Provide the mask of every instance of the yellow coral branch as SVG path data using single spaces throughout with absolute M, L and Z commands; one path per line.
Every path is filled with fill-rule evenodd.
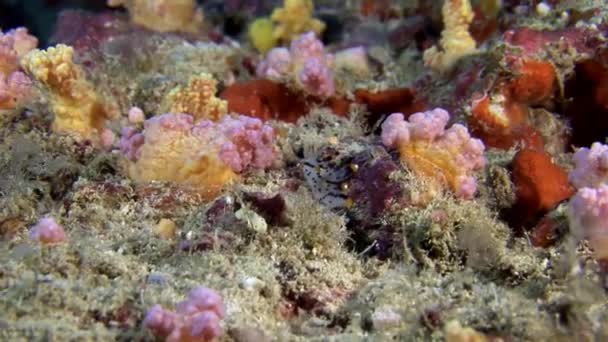
M 441 34 L 441 39 L 439 43 L 441 50 L 436 45 L 424 51 L 423 57 L 425 64 L 438 71 L 443 72 L 447 71 L 461 58 L 476 52 L 476 42 L 470 34 L 468 30 L 469 26 L 473 19 L 474 14 L 469 0 L 445 0 L 442 10 L 442 15 L 444 23 L 444 28 Z
M 97 141 L 104 128 L 105 122 L 110 117 L 100 97 L 95 91 L 93 85 L 86 80 L 83 70 L 73 62 L 73 47 L 60 44 L 55 47 L 51 47 L 46 50 L 33 50 L 24 57 L 21 62 L 22 68 L 48 91 L 52 110 L 55 115 L 53 123 L 53 131 L 75 133 L 82 137 Z
M 302 33 L 313 31 L 318 35 L 325 29 L 325 24 L 321 21 L 311 17 L 314 10 L 314 5 L 312 0 L 284 0 L 283 7 L 275 9 L 270 18 L 277 23 L 274 29 L 273 34 L 274 38 L 283 42 L 289 42 Z

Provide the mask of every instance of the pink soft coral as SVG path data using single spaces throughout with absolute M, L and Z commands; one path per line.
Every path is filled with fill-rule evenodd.
M 593 248 L 598 259 L 603 260 L 608 259 L 608 146 L 595 141 L 590 148 L 580 148 L 573 157 L 575 167 L 569 176 L 570 183 L 579 189 L 569 202 L 570 216 L 573 232 L 581 238 L 587 238 Z
M 382 125 L 381 139 L 385 146 L 399 149 L 401 160 L 418 175 L 435 182 L 449 186 L 458 197 L 467 198 L 472 198 L 476 190 L 476 182 L 471 173 L 482 168 L 486 165 L 483 153 L 485 148 L 482 142 L 478 139 L 471 138 L 467 128 L 459 124 L 455 124 L 446 130 L 445 128 L 449 119 L 449 113 L 439 107 L 430 111 L 412 114 L 407 122 L 402 113 L 391 114 Z
M 587 187 L 580 189 L 577 193 L 570 201 L 570 217 L 574 232 L 581 238 L 587 238 L 594 249 L 596 257 L 601 260 L 608 258 L 608 184 L 602 184 L 595 188 L 591 188 Z
M 32 83 L 30 79 L 23 73 L 19 69 L 19 60 L 28 52 L 35 48 L 37 44 L 37 39 L 27 33 L 27 29 L 23 28 L 17 28 L 4 33 L 0 32 L 0 109 L 13 109 L 25 98 L 29 95 Z
M 222 187 L 238 177 L 237 173 L 241 172 L 248 168 L 265 168 L 271 165 L 277 154 L 274 145 L 274 132 L 271 126 L 263 124 L 261 120 L 245 116 L 226 116 L 218 122 L 203 120 L 195 123 L 192 115 L 168 113 L 145 120 L 142 133 L 132 127 L 124 128 L 119 145 L 121 151 L 129 161 L 126 166 L 129 176 L 137 182 L 166 181 L 184 185 L 210 198 L 216 195 Z
M 140 158 L 141 152 L 141 147 L 144 142 L 144 136 L 133 127 L 129 126 L 122 128 L 120 141 L 119 142 L 119 148 L 122 153 L 131 161 L 135 161 Z
M 10 109 L 14 108 L 25 98 L 31 93 L 32 81 L 23 73 L 19 71 L 14 71 L 7 76 L 0 72 L 0 109 Z
M 275 48 L 269 51 L 265 59 L 259 63 L 256 72 L 259 77 L 274 79 L 279 79 L 288 75 L 291 69 L 291 65 L 292 61 L 290 51 L 286 48 L 281 47 L 279 48 Z
M 8 74 L 18 69 L 19 59 L 25 55 L 28 52 L 36 48 L 38 41 L 34 36 L 29 35 L 27 29 L 23 28 L 17 28 L 3 33 L 0 30 L 0 72 Z
M 218 123 L 219 130 L 226 137 L 226 141 L 221 144 L 220 151 L 220 159 L 230 166 L 234 172 L 242 172 L 246 167 L 250 166 L 254 168 L 262 169 L 271 166 L 276 156 L 276 152 L 274 146 L 274 131 L 272 127 L 263 123 L 261 120 L 242 115 L 233 118 L 227 115 Z
M 333 72 L 318 58 L 310 58 L 305 61 L 303 66 L 298 75 L 298 80 L 305 91 L 309 94 L 320 97 L 331 97 L 335 92 L 335 85 L 333 79 Z
M 597 142 L 592 144 L 591 148 L 581 148 L 575 153 L 573 158 L 575 165 L 575 169 L 570 173 L 569 178 L 570 182 L 577 188 L 588 187 L 595 187 L 603 183 L 608 183 L 608 146 Z
M 289 50 L 285 48 L 273 48 L 267 55 L 266 59 L 261 62 L 258 66 L 257 71 L 258 76 L 267 78 L 276 79 L 285 78 L 290 79 L 306 93 L 318 97 L 332 97 L 335 93 L 335 86 L 332 67 L 333 69 L 334 55 L 325 52 L 323 43 L 317 38 L 314 32 L 308 32 L 300 36 L 291 43 Z
M 220 336 L 221 332 L 220 321 L 225 317 L 225 310 L 221 296 L 211 289 L 204 287 L 198 287 L 191 290 L 186 300 L 177 304 L 175 312 L 163 309 L 160 305 L 154 305 L 147 313 L 143 323 L 145 327 L 151 330 L 155 336 L 166 338 L 167 342 L 211 341 Z
M 66 237 L 65 231 L 62 226 L 57 223 L 52 217 L 44 217 L 35 225 L 30 229 L 29 235 L 31 240 L 38 242 L 42 244 L 52 244 L 59 243 L 65 241 Z

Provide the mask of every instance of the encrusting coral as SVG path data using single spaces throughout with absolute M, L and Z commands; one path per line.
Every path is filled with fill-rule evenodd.
M 476 51 L 476 43 L 469 31 L 469 27 L 474 18 L 474 14 L 469 0 L 445 0 L 442 10 L 442 15 L 444 24 L 444 28 L 441 34 L 440 47 L 434 46 L 424 51 L 423 59 L 425 64 L 438 71 L 443 72 L 450 70 L 455 63 L 463 57 L 471 54 Z
M 184 113 L 192 115 L 196 121 L 207 119 L 217 121 L 227 113 L 227 102 L 215 96 L 217 88 L 217 81 L 209 73 L 200 73 L 202 74 L 190 78 L 187 87 L 179 86 L 170 91 L 164 100 L 168 102 L 168 111 L 172 113 Z
M 434 185 L 430 191 L 437 190 L 438 186 L 450 188 L 456 196 L 468 199 L 472 198 L 476 191 L 477 185 L 471 172 L 482 169 L 485 165 L 484 144 L 478 139 L 471 138 L 466 127 L 456 123 L 446 130 L 449 117 L 448 112 L 439 108 L 430 111 L 412 114 L 406 122 L 402 113 L 390 114 L 382 125 L 382 141 L 385 146 L 399 149 L 401 160 L 417 175 L 431 181 Z
M 25 98 L 29 95 L 31 88 L 31 81 L 24 73 L 19 70 L 19 62 L 22 57 L 37 46 L 38 40 L 33 36 L 28 34 L 27 28 L 18 28 L 3 33 L 0 30 L 0 110 L 7 109 L 13 109 Z
M 197 32 L 202 28 L 203 18 L 203 14 L 202 9 L 198 8 L 195 0 L 108 0 L 107 4 L 112 7 L 125 6 L 128 10 L 132 21 L 136 24 L 157 32 L 182 32 L 193 33 Z
M 282 8 L 277 8 L 272 12 L 271 19 L 277 23 L 272 33 L 275 39 L 285 43 L 288 43 L 304 32 L 312 31 L 318 36 L 325 28 L 325 24 L 321 21 L 311 17 L 314 10 L 314 4 L 312 0 L 284 0 Z
M 88 139 L 102 146 L 108 131 L 105 127 L 106 122 L 111 116 L 100 96 L 95 90 L 94 86 L 85 78 L 84 72 L 79 65 L 75 64 L 73 60 L 74 51 L 72 47 L 60 44 L 45 50 L 34 50 L 23 57 L 21 64 L 25 71 L 30 75 L 47 90 L 51 107 L 55 116 L 52 127 L 55 132 L 64 133 L 73 133 L 84 139 Z

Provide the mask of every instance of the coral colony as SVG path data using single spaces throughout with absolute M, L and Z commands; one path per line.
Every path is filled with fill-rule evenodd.
M 100 11 L 65 10 L 58 14 L 53 31 L 35 36 L 25 26 L 0 29 L 0 340 L 159 340 L 176 342 L 211 341 L 391 341 L 608 341 L 608 125 L 608 8 L 600 1 L 500 1 L 496 0 L 392 1 L 279 1 L 109 0 Z

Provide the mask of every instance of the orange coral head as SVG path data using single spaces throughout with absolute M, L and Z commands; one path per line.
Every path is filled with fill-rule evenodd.
M 509 92 L 504 91 L 504 87 L 502 87 L 501 92 L 492 98 L 486 95 L 481 98 L 473 101 L 471 115 L 468 120 L 469 126 L 474 136 L 479 137 L 488 146 L 506 150 L 518 144 L 535 149 L 542 149 L 544 145 L 542 138 L 536 129 L 529 124 L 527 120 L 528 110 L 526 105 L 512 100 Z
M 526 60 L 519 65 L 516 70 L 516 77 L 509 82 L 508 86 L 514 101 L 531 105 L 541 103 L 551 97 L 554 93 L 556 81 L 556 74 L 554 66 L 549 62 L 544 61 Z
M 574 194 L 574 190 L 569 183 L 566 172 L 560 167 L 552 162 L 551 158 L 547 153 L 530 149 L 523 149 L 516 154 L 512 163 L 512 178 L 515 188 L 517 198 L 516 203 L 513 209 L 512 221 L 517 229 L 521 229 L 521 225 L 526 224 L 538 214 L 551 210 L 560 202 L 567 199 Z

